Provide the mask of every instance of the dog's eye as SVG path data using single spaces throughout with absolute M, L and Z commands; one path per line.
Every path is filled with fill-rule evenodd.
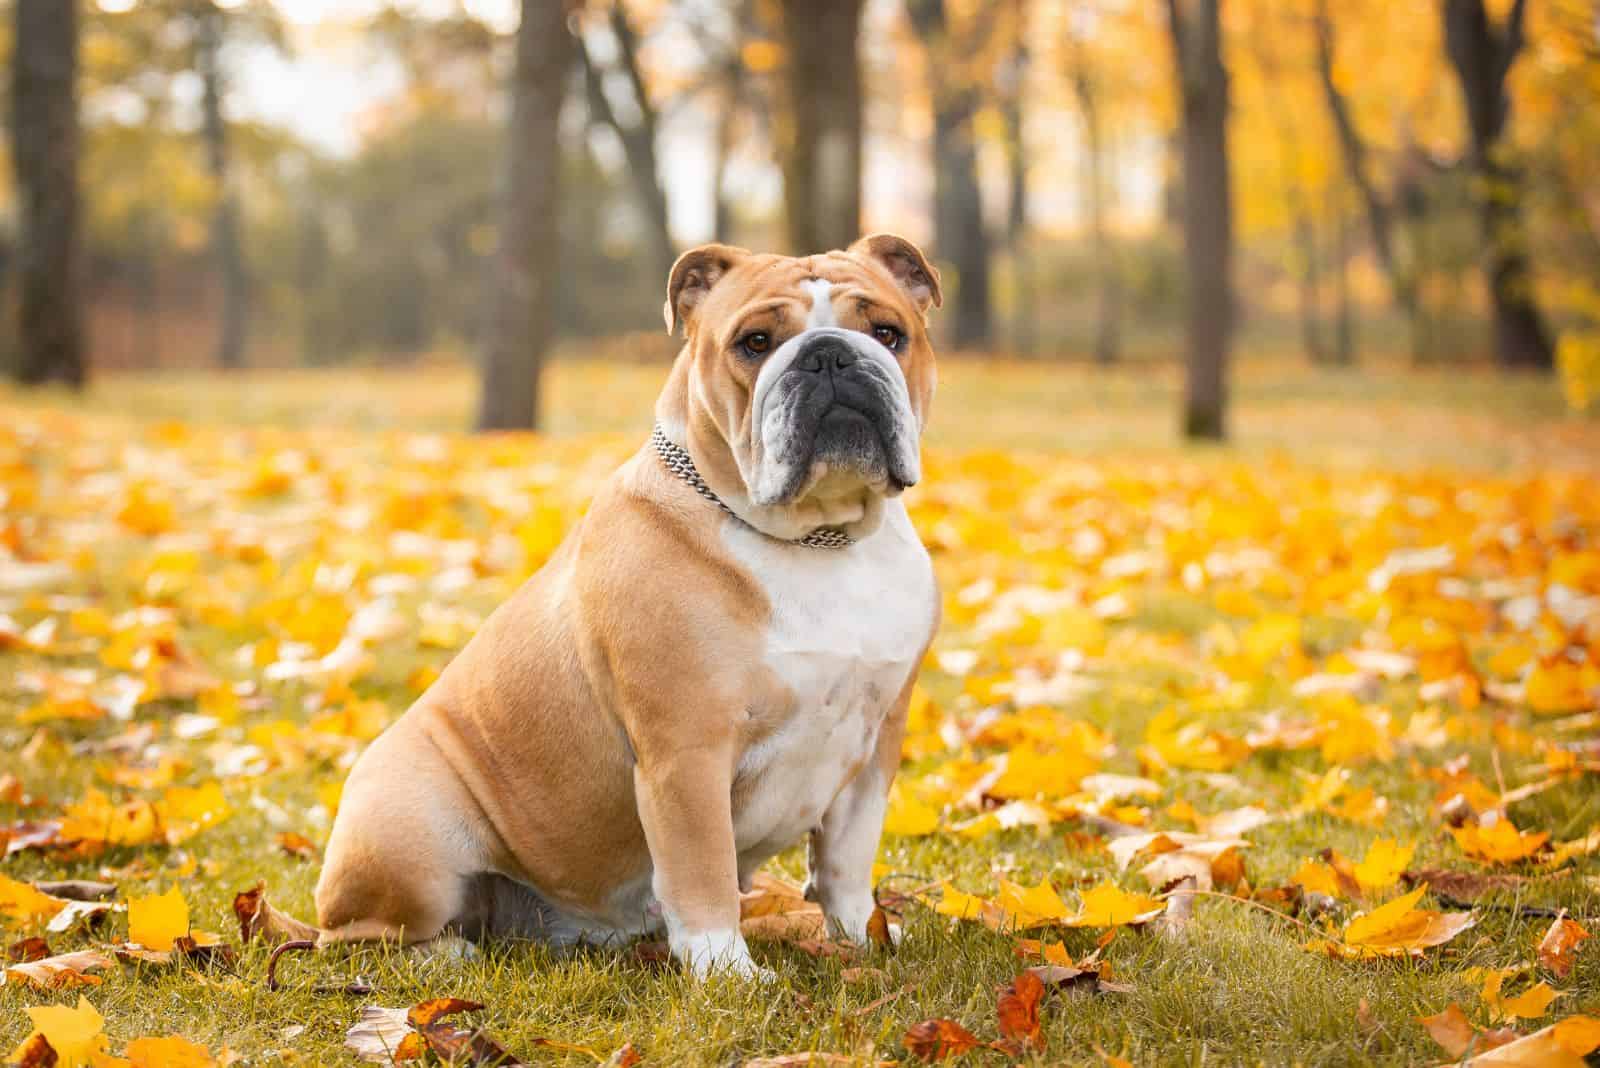
M 906 337 L 902 331 L 893 325 L 885 324 L 874 324 L 871 335 L 881 344 L 892 352 L 898 352 L 904 344 Z
M 759 357 L 768 353 L 772 347 L 772 340 L 769 333 L 757 331 L 744 335 L 736 345 L 749 357 Z

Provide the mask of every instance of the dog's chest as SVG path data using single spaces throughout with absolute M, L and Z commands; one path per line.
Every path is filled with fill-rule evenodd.
M 891 501 L 879 531 L 849 550 L 835 551 L 781 545 L 742 529 L 730 529 L 728 543 L 736 559 L 762 584 L 772 608 L 762 658 L 783 691 L 769 706 L 749 709 L 752 739 L 740 757 L 734 792 L 734 823 L 743 871 L 789 845 L 814 826 L 840 789 L 872 756 L 881 724 L 902 690 L 930 636 L 935 616 L 935 589 L 929 559 L 898 501 Z

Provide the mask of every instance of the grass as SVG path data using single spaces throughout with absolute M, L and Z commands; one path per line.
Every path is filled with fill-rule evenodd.
M 0 392 L 0 489 L 12 486 L 0 531 L 73 562 L 70 575 L 30 592 L 0 580 L 0 611 L 26 624 L 91 605 L 115 614 L 142 603 L 171 609 L 188 648 L 230 680 L 261 682 L 240 649 L 295 620 L 263 622 L 262 601 L 314 587 L 295 563 L 315 554 L 361 562 L 361 575 L 407 573 L 428 581 L 396 596 L 403 629 L 354 688 L 396 715 L 414 696 L 414 672 L 443 663 L 469 626 L 436 643 L 417 639 L 423 621 L 448 608 L 471 620 L 505 597 L 519 568 L 434 587 L 439 548 L 396 550 L 386 523 L 483 547 L 516 525 L 490 494 L 544 492 L 567 522 L 589 485 L 640 440 L 663 367 L 564 362 L 553 367 L 546 404 L 556 441 L 484 446 L 446 437 L 443 459 L 402 432 L 458 430 L 470 411 L 471 379 L 458 368 L 280 373 L 231 379 L 195 374 L 106 378 L 82 399 Z M 1218 551 L 1279 544 L 1289 517 L 1324 499 L 1325 482 L 1345 508 L 1367 491 L 1406 492 L 1441 502 L 1533 484 L 1556 469 L 1591 480 L 1600 454 L 1600 423 L 1563 414 L 1553 384 L 1383 369 L 1369 376 L 1247 365 L 1241 375 L 1233 445 L 1186 454 L 1173 442 L 1176 379 L 1160 369 L 1115 372 L 950 362 L 936 404 L 929 480 L 916 518 L 933 544 L 950 611 L 936 650 L 979 650 L 982 675 L 1051 665 L 1055 652 L 1016 632 L 987 635 L 959 595 L 985 577 L 1009 587 L 1108 588 L 1054 546 L 1093 526 L 1130 551 L 1156 545 L 1150 514 L 1180 503 L 1198 530 L 1216 502 L 1245 494 L 1269 512 L 1246 537 L 1214 534 Z M 1011 938 L 910 907 L 900 948 L 860 962 L 884 973 L 847 983 L 843 963 L 768 943 L 754 947 L 779 983 L 696 982 L 613 951 L 558 956 L 535 944 L 497 943 L 472 960 L 426 959 L 382 946 L 284 960 L 278 993 L 264 989 L 266 951 L 246 946 L 232 970 L 126 966 L 86 993 L 105 1017 L 114 1049 L 136 1036 L 175 1034 L 264 1063 L 351 1063 L 341 1041 L 363 1004 L 402 1006 L 443 994 L 485 1002 L 478 1019 L 506 1047 L 535 1063 L 591 1064 L 588 1055 L 536 1048 L 538 1036 L 608 1052 L 630 1041 L 655 1065 L 726 1065 L 755 1056 L 814 1049 L 904 1059 L 899 1039 L 914 1021 L 947 1016 L 993 1038 L 995 991 L 1020 969 Z M 1525 962 L 1548 919 L 1519 912 L 1528 903 L 1600 917 L 1600 862 L 1590 856 L 1562 877 L 1490 900 L 1475 928 L 1420 960 L 1345 963 L 1303 952 L 1304 930 L 1233 902 L 1202 900 L 1184 939 L 1122 930 L 1105 951 L 1128 994 L 1057 993 L 1043 1009 L 1047 1051 L 1024 1063 L 1097 1063 L 1100 1049 L 1140 1064 L 1414 1064 L 1442 1058 L 1415 1019 L 1459 1001 L 1479 1023 L 1486 1019 L 1465 968 Z M 276 848 L 279 831 L 326 835 L 325 792 L 358 744 L 330 742 L 224 783 L 233 815 L 176 849 L 116 847 L 92 859 L 21 852 L 0 870 L 16 879 L 109 877 L 125 897 L 181 885 L 197 926 L 233 937 L 231 896 L 264 879 L 277 906 L 309 919 L 317 865 Z M 1278 660 L 1213 693 L 1209 683 L 1241 622 L 1181 582 L 1128 582 L 1134 614 L 1107 624 L 1083 671 L 1093 688 L 1047 713 L 1098 725 L 1116 742 L 1105 770 L 1134 775 L 1149 721 L 1173 704 L 1240 735 L 1266 710 L 1295 708 L 1291 664 Z M 1442 829 L 1423 770 L 1460 754 L 1489 783 L 1498 758 L 1516 781 L 1538 769 L 1526 738 L 1578 739 L 1515 707 L 1466 712 L 1444 704 L 1458 731 L 1441 750 L 1402 748 L 1393 760 L 1351 761 L 1352 782 L 1390 798 L 1390 816 L 1376 828 L 1316 813 L 1251 831 L 1247 875 L 1256 887 L 1284 884 L 1304 859 L 1329 846 L 1358 859 L 1379 834 L 1419 843 L 1413 866 L 1476 870 Z M 43 817 L 107 782 L 109 758 L 90 747 L 129 728 L 118 720 L 26 722 L 25 676 L 77 666 L 111 674 L 95 656 L 43 656 L 0 647 L 0 746 L 38 808 L 0 807 L 0 821 Z M 1107 878 L 1145 889 L 1067 821 L 1042 834 L 1019 829 L 976 840 L 948 834 L 886 840 L 882 858 L 891 870 L 992 894 L 997 873 L 1028 883 L 1048 877 L 1063 893 Z M 1326 765 L 1315 752 L 1259 752 L 1224 775 L 1172 769 L 1146 815 L 1153 827 L 1183 826 L 1164 811 L 1179 798 L 1207 814 L 1254 802 L 1283 813 Z M 208 779 L 215 745 L 267 744 L 255 729 L 280 720 L 302 740 L 322 687 L 264 683 L 236 722 L 191 742 L 168 729 L 195 702 L 167 699 L 138 709 L 159 740 L 141 755 L 181 758 L 180 783 Z M 1516 823 L 1568 841 L 1600 823 L 1600 793 L 1591 774 L 1514 806 Z M 1343 602 L 1302 609 L 1267 586 L 1257 595 L 1303 616 L 1307 653 L 1318 662 L 1375 625 Z M 238 489 L 271 458 L 298 449 L 341 488 L 337 509 L 320 490 L 249 495 Z M 180 523 L 161 539 L 120 533 L 112 516 L 131 479 L 171 492 Z M 922 680 L 935 705 L 966 722 L 982 708 L 975 684 L 932 663 Z M 1562 989 L 1555 1013 L 1600 1012 L 1600 953 L 1590 949 Z M 0 986 L 0 1050 L 27 1034 L 22 1007 L 78 997 L 28 991 Z M 274 565 L 228 548 L 255 523 L 285 538 Z M 1379 703 L 1402 725 L 1423 708 L 1414 680 L 1388 684 Z M 398 501 L 426 517 L 331 523 L 337 510 L 366 503 L 391 516 Z M 1059 931 L 1075 958 L 1092 949 L 1098 930 Z M 909 781 L 936 771 L 946 753 L 909 764 Z M 798 877 L 804 858 L 792 850 L 774 866 Z M 358 975 L 373 987 L 367 996 L 341 992 Z M 1158 501 L 1143 501 L 1129 486 L 1161 489 Z

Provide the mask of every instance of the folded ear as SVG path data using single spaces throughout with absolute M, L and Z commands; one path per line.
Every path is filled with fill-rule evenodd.
M 669 334 L 676 332 L 679 325 L 687 322 L 694 308 L 700 304 L 719 279 L 738 262 L 750 254 L 746 249 L 718 244 L 707 244 L 686 251 L 677 259 L 669 275 L 667 297 L 663 311 L 665 323 Z
M 939 274 L 915 244 L 894 234 L 878 233 L 862 237 L 851 245 L 849 251 L 876 260 L 889 270 L 899 284 L 911 297 L 921 311 L 926 312 L 930 304 L 936 307 L 943 306 Z

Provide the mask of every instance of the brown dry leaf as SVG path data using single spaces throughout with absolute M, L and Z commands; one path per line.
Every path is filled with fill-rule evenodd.
M 1432 887 L 1436 895 L 1472 904 L 1489 894 L 1515 891 L 1529 881 L 1528 877 L 1509 873 L 1452 871 L 1440 869 L 1405 871 L 1401 877 L 1407 886 L 1427 885 Z
M 1581 943 L 1591 937 L 1590 933 L 1577 922 L 1562 915 L 1554 920 L 1537 945 L 1537 956 L 1541 963 L 1558 978 L 1566 979 L 1570 975 L 1575 964 L 1575 957 Z
M 457 998 L 445 997 L 425 1000 L 411 1007 L 406 1014 L 406 1021 L 412 1027 L 419 1030 L 429 1026 L 450 1015 L 484 1008 L 484 1004 Z
M 741 895 L 741 933 L 749 940 L 822 941 L 827 939 L 827 924 L 820 906 L 805 899 L 801 888 L 788 883 L 766 872 L 757 872 L 753 878 L 751 891 Z
M 1039 1005 L 1046 991 L 1046 985 L 1032 970 L 1021 972 L 999 995 L 996 1008 L 1001 1037 L 1020 1049 L 1043 1049 L 1044 1041 L 1039 1014 Z
M 879 968 L 857 966 L 843 969 L 840 974 L 841 981 L 848 985 L 859 985 L 883 982 L 889 978 L 889 973 Z
M 265 882 L 260 882 L 253 888 L 237 893 L 233 902 L 233 911 L 239 923 L 241 943 L 247 944 L 259 934 L 268 945 L 286 941 L 315 940 L 320 933 L 318 929 L 277 910 L 267 901 Z
M 976 1036 L 953 1020 L 940 1018 L 925 1020 L 912 1025 L 903 1036 L 903 1045 L 912 1055 L 925 1062 L 930 1062 L 948 1059 L 963 1055 L 977 1048 L 981 1044 Z
M 1416 1018 L 1424 1027 L 1432 1038 L 1451 1058 L 1459 1058 L 1471 1048 L 1482 1052 L 1515 1040 L 1520 1035 L 1509 1029 L 1481 1032 L 1470 1022 L 1464 1012 L 1457 1003 L 1452 1002 L 1445 1010 L 1432 1016 L 1421 1016 Z
M 7 947 L 6 954 L 6 960 L 13 962 L 23 962 L 36 961 L 51 956 L 52 953 L 45 938 L 35 936 L 23 939 Z
M 34 1033 L 15 1050 L 7 1063 L 20 1068 L 55 1068 L 59 1061 L 59 1057 L 43 1034 Z
M 101 983 L 101 978 L 89 972 L 113 967 L 116 961 L 98 950 L 88 949 L 33 960 L 8 966 L 4 974 L 6 983 L 19 982 L 41 989 L 64 989 Z

